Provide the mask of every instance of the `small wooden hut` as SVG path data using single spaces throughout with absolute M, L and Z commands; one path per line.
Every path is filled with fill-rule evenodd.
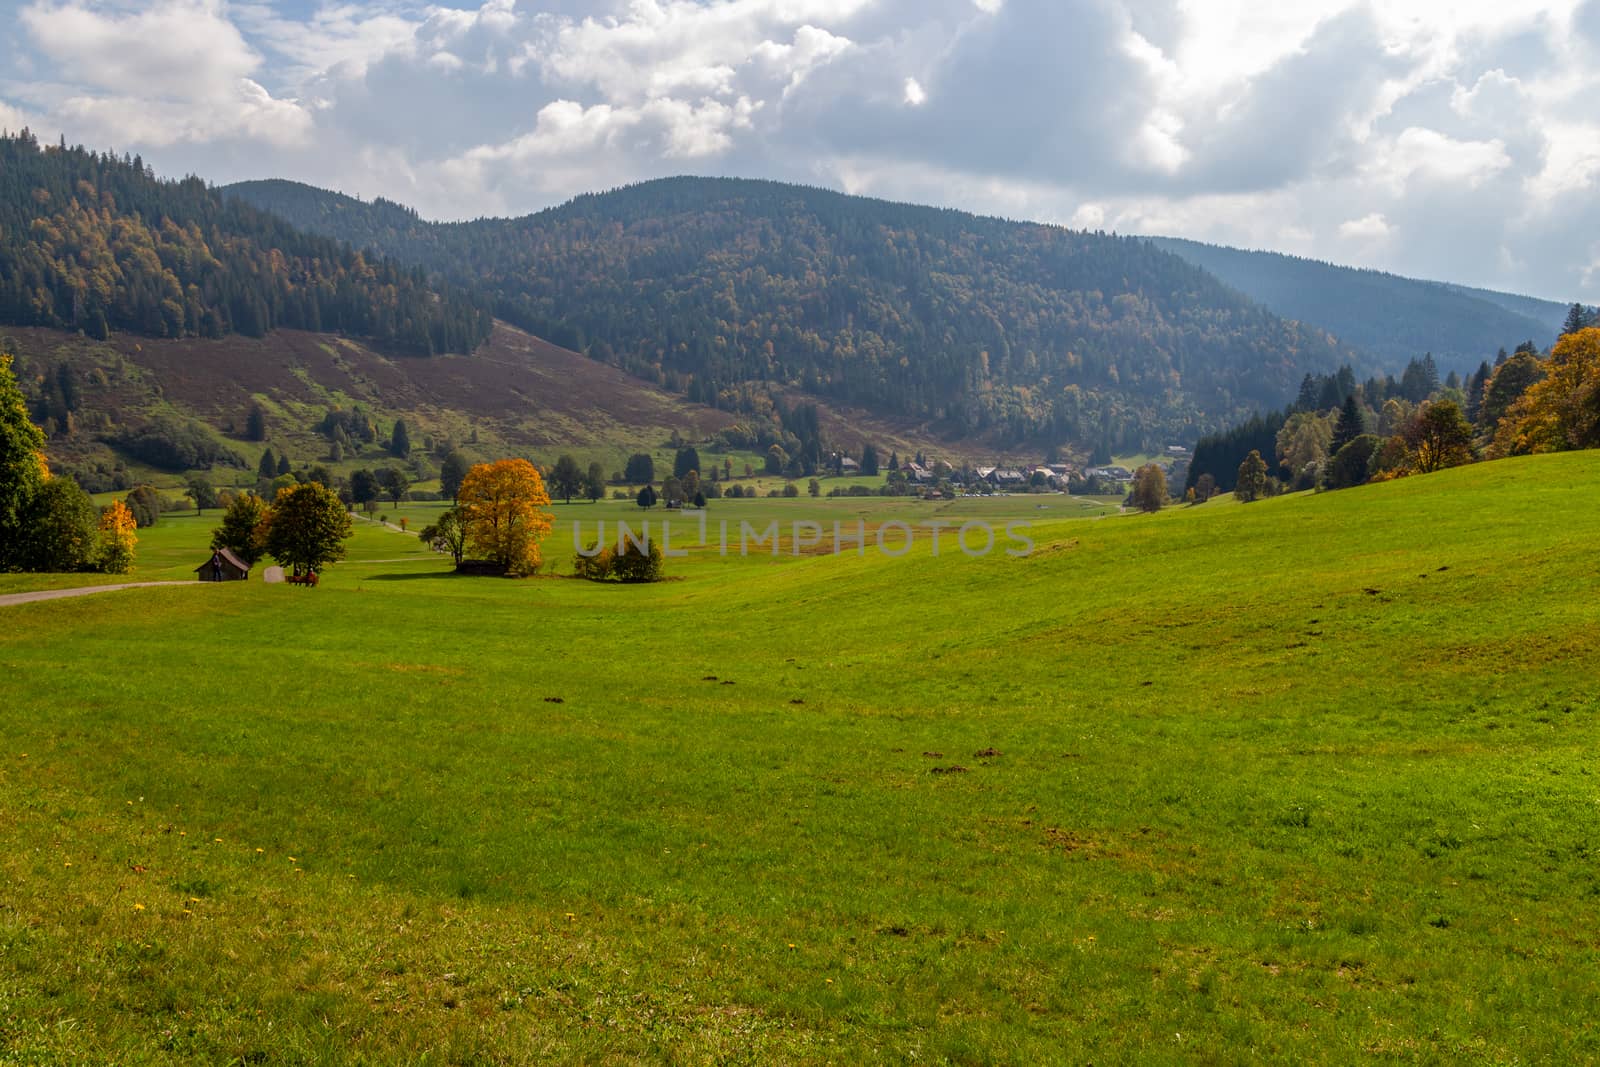
M 226 548 L 215 549 L 210 558 L 195 570 L 199 581 L 239 581 L 248 579 L 250 567 L 230 550 Z

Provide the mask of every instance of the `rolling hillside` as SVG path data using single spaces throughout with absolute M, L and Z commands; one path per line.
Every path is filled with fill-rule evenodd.
M 675 581 L 622 588 L 549 576 L 524 582 L 456 577 L 415 538 L 361 522 L 350 553 L 314 592 L 252 582 L 136 590 L 0 609 L 6 745 L 0 757 L 0 1048 L 18 1062 L 699 1063 L 1594 1062 L 1596 1054 L 1594 803 L 1600 649 L 1598 451 L 1506 460 L 1345 491 L 1091 521 L 1039 521 L 1028 558 L 931 552 L 924 523 L 1036 512 L 1031 501 L 860 501 L 869 523 L 908 519 L 924 536 L 909 556 L 721 557 L 714 542 L 669 563 Z M 203 558 L 212 516 L 173 515 L 142 534 L 139 576 L 182 575 Z M 626 502 L 559 506 L 551 550 L 570 573 L 569 519 L 638 518 Z M 720 519 L 820 518 L 804 501 L 718 500 Z
M 1396 372 L 1409 360 L 1431 352 L 1442 369 L 1468 375 L 1484 360 L 1492 360 L 1498 348 L 1510 349 L 1529 339 L 1542 349 L 1555 341 L 1569 307 L 1550 301 L 1348 267 L 1271 252 L 1242 250 L 1174 238 L 1154 237 L 1148 241 L 1204 269 L 1280 315 L 1324 328 L 1341 340 L 1373 355 L 1386 370 Z
M 931 422 L 950 438 L 1132 450 L 1184 438 L 1290 396 L 1305 373 L 1328 371 L 1357 356 L 1318 330 L 1282 320 L 1181 259 L 1136 240 L 872 200 L 772 182 L 677 177 L 586 197 L 529 217 L 434 225 L 392 202 L 365 203 L 287 181 L 243 183 L 224 191 L 300 226 L 425 267 L 447 283 L 488 292 L 499 316 L 694 399 L 737 411 L 773 385 L 887 415 Z

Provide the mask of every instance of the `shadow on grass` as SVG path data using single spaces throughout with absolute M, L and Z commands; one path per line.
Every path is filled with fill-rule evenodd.
M 443 579 L 470 579 L 477 576 L 459 573 L 453 570 L 446 571 L 435 571 L 403 573 L 391 573 L 361 576 L 360 581 L 401 581 Z

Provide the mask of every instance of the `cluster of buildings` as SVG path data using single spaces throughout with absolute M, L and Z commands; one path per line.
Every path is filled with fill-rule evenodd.
M 1033 489 L 1066 491 L 1070 485 L 1085 482 L 1098 483 L 1097 492 L 1115 493 L 1125 491 L 1132 483 L 1136 473 L 1123 465 L 1080 465 L 1068 463 L 1027 464 L 1006 466 L 988 465 L 962 469 L 943 463 L 938 464 L 903 461 L 897 469 L 908 483 L 926 493 L 942 482 L 957 493 L 976 488 L 980 491 L 1023 492 Z M 1169 485 L 1184 483 L 1191 457 L 1189 448 L 1170 444 L 1156 462 L 1165 469 Z M 836 455 L 831 460 L 841 474 L 848 476 L 861 473 L 857 460 Z M 986 482 L 986 489 L 974 483 Z

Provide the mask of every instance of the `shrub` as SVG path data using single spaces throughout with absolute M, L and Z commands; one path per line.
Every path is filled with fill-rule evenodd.
M 615 553 L 610 572 L 619 580 L 626 583 L 638 583 L 661 581 L 663 557 L 659 542 L 652 538 L 646 551 L 631 542 L 625 542 L 622 553 Z
M 596 556 L 588 557 L 579 554 L 574 561 L 574 570 L 577 577 L 592 581 L 604 581 L 612 578 L 616 555 L 612 547 L 603 547 Z

